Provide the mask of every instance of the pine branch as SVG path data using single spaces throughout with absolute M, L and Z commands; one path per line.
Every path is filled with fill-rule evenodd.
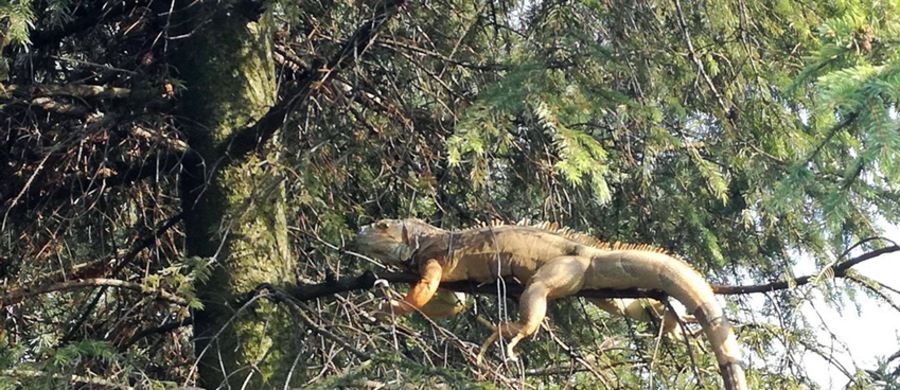
M 0 377 L 25 378 L 36 378 L 47 377 L 60 380 L 65 380 L 71 382 L 85 385 L 89 388 L 104 388 L 126 390 L 135 389 L 127 384 L 118 383 L 112 380 L 99 377 L 92 377 L 72 374 L 68 375 L 52 373 L 34 370 L 22 369 L 7 369 L 0 371 Z
M 674 1 L 677 12 L 677 21 L 687 46 L 689 59 L 694 62 L 698 69 L 700 74 L 710 90 L 725 115 L 731 115 L 732 110 L 725 101 L 707 72 L 703 63 L 695 50 L 690 33 L 688 29 L 684 14 L 679 0 Z
M 845 116 L 840 122 L 836 124 L 828 131 L 826 136 L 817 146 L 801 166 L 805 166 L 811 163 L 823 149 L 836 135 L 840 130 L 845 128 L 858 118 L 859 114 L 858 112 L 854 112 Z

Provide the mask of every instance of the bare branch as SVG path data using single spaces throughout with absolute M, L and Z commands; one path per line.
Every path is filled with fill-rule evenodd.
M 193 324 L 193 317 L 188 317 L 181 320 L 167 322 L 161 325 L 152 328 L 144 329 L 138 332 L 126 341 L 121 344 L 121 349 L 126 349 L 138 341 L 146 337 L 156 334 L 163 334 L 182 327 L 188 326 Z
M 86 287 L 110 287 L 127 289 L 150 295 L 155 295 L 157 299 L 183 306 L 189 304 L 186 299 L 161 289 L 154 289 L 144 285 L 137 283 L 114 279 L 102 278 L 91 278 L 68 281 L 30 288 L 27 287 L 16 289 L 0 295 L 0 307 L 3 307 L 21 302 L 25 298 L 57 291 L 61 291 Z
M 754 285 L 730 286 L 720 285 L 714 286 L 714 290 L 717 294 L 728 295 L 759 293 L 788 289 L 789 288 L 807 284 L 816 278 L 817 274 L 798 277 L 790 281 L 780 281 Z M 885 254 L 900 251 L 900 246 L 893 245 L 887 247 L 875 250 L 846 261 L 837 264 L 832 267 L 835 277 L 845 277 L 850 268 L 862 262 L 879 256 Z
M 98 85 L 80 84 L 48 84 L 14 85 L 4 85 L 0 91 L 0 98 L 10 98 L 14 96 L 32 97 L 67 96 L 86 98 L 126 98 L 131 95 L 131 90 L 127 88 L 111 87 Z
M 139 253 L 153 245 L 160 236 L 179 223 L 184 216 L 183 212 L 179 213 L 164 221 L 155 229 L 136 238 L 128 251 L 121 255 L 113 255 L 89 262 L 78 264 L 67 270 L 56 271 L 41 277 L 36 281 L 32 280 L 32 284 L 39 285 L 46 285 L 59 282 L 68 279 L 83 279 L 100 276 L 115 275 L 123 268 L 132 262 Z M 11 288 L 13 290 L 26 289 L 23 285 Z
M 283 125 L 287 115 L 293 109 L 295 105 L 303 102 L 320 89 L 322 84 L 329 80 L 332 76 L 360 58 L 371 45 L 378 33 L 384 26 L 397 12 L 405 0 L 388 0 L 378 7 L 372 18 L 361 23 L 336 54 L 332 56 L 326 64 L 311 64 L 310 68 L 289 95 L 293 96 L 283 100 L 275 105 L 262 117 L 252 125 L 236 131 L 233 135 L 225 144 L 225 149 L 222 154 L 230 157 L 232 161 L 252 151 L 259 145 L 263 144 Z

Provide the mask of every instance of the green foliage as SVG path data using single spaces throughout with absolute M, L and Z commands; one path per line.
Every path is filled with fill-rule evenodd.
M 565 176 L 568 181 L 575 185 L 581 185 L 583 176 L 590 175 L 592 188 L 599 204 L 604 204 L 610 201 L 611 195 L 604 176 L 607 170 L 605 163 L 606 153 L 602 146 L 591 136 L 578 131 L 567 128 L 557 120 L 556 115 L 541 101 L 534 109 L 534 113 L 538 121 L 552 140 L 560 159 L 555 165 L 556 169 Z
M 198 299 L 195 292 L 196 286 L 209 281 L 213 267 L 213 260 L 201 258 L 197 256 L 190 256 L 173 265 L 160 269 L 157 273 L 147 276 L 143 282 L 147 287 L 153 290 L 163 290 L 172 292 L 176 295 L 189 301 L 189 308 L 200 311 L 203 307 L 203 302 Z
M 835 307 L 875 296 L 875 282 L 838 283 L 828 268 L 851 244 L 879 234 L 883 223 L 900 222 L 900 121 L 900 5 L 897 1 L 775 2 L 705 2 L 408 2 L 365 51 L 355 47 L 344 69 L 328 69 L 330 59 L 377 8 L 376 2 L 272 2 L 279 101 L 296 100 L 276 138 L 253 154 L 255 164 L 231 175 L 235 186 L 253 193 L 236 211 L 250 217 L 278 201 L 285 185 L 287 230 L 299 268 L 290 278 L 312 283 L 380 268 L 347 252 L 354 230 L 376 218 L 416 216 L 452 229 L 496 218 L 550 220 L 610 241 L 648 242 L 680 254 L 711 280 L 722 283 L 758 283 L 793 278 L 800 253 L 820 265 L 812 286 L 766 295 L 764 308 L 754 298 L 728 297 L 728 316 L 738 321 L 754 388 L 813 388 L 803 354 L 829 354 L 812 332 L 820 323 L 799 309 L 815 290 Z M 161 303 L 135 291 L 87 288 L 53 292 L 5 308 L 0 337 L 0 370 L 20 370 L 20 376 L 0 375 L 0 387 L 89 386 L 71 376 L 104 378 L 147 387 L 191 383 L 196 352 L 188 326 L 154 334 L 156 326 L 177 324 L 211 303 L 198 297 L 198 285 L 208 282 L 219 264 L 187 254 L 183 223 L 156 234 L 159 224 L 184 211 L 185 178 L 208 180 L 188 175 L 190 155 L 172 145 L 197 145 L 185 129 L 184 96 L 199 90 L 184 75 L 203 71 L 209 78 L 199 103 L 230 94 L 220 87 L 240 74 L 172 62 L 197 32 L 178 31 L 181 8 L 158 2 L 121 2 L 98 20 L 94 2 L 0 0 L 0 32 L 4 39 L 2 85 L 81 84 L 130 88 L 134 98 L 0 94 L 4 115 L 0 188 L 4 228 L 0 246 L 0 283 L 10 288 L 99 275 L 162 289 L 189 300 L 190 308 Z M 368 320 L 381 291 L 322 298 L 304 310 L 311 323 L 295 318 L 297 331 L 276 342 L 299 343 L 294 381 L 317 388 L 362 387 L 366 379 L 394 384 L 517 387 L 553 388 L 566 386 L 632 388 L 676 388 L 716 385 L 715 366 L 701 344 L 656 340 L 654 327 L 610 318 L 575 298 L 551 307 L 550 330 L 522 343 L 523 365 L 501 364 L 494 347 L 488 368 L 472 366 L 469 353 L 488 333 L 471 311 L 435 324 L 418 316 L 389 325 Z M 869 371 L 849 369 L 854 389 L 897 383 L 896 359 L 885 358 Z M 494 322 L 517 315 L 512 300 L 478 296 L 477 313 Z M 329 73 L 328 81 L 296 96 L 293 86 L 310 76 Z M 264 331 L 283 305 L 248 313 Z M 242 230 L 214 223 L 204 227 L 210 237 L 233 237 Z M 28 38 L 63 26 L 66 36 L 55 43 Z M 276 222 L 254 229 L 254 238 L 284 233 Z M 34 98 L 51 98 L 58 108 L 72 106 L 90 114 L 55 111 Z M 122 265 L 118 262 L 142 242 L 150 243 Z M 199 163 L 210 169 L 228 163 L 207 158 Z M 277 271 L 253 267 L 244 271 L 273 276 Z M 226 1 L 221 6 L 251 14 L 255 12 Z M 334 339 L 348 343 L 368 358 L 359 357 Z M 573 355 L 602 370 L 592 374 Z M 883 245 L 874 239 L 852 253 Z M 248 245 L 245 255 L 265 256 Z M 220 128 L 239 128 L 245 118 Z
M 88 359 L 94 359 L 107 364 L 115 363 L 119 358 L 117 351 L 107 343 L 93 340 L 82 340 L 75 343 L 68 345 L 53 352 L 48 361 L 57 368 L 77 365 Z
M 26 45 L 30 43 L 29 36 L 29 32 L 33 25 L 35 20 L 35 15 L 32 9 L 31 0 L 4 0 L 0 5 L 0 44 L 0 49 L 4 48 L 7 42 L 22 45 Z

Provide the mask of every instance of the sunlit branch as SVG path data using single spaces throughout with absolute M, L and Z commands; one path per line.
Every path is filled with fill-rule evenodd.
M 402 272 L 389 272 L 376 274 L 370 271 L 358 276 L 336 279 L 328 276 L 323 283 L 301 283 L 288 287 L 268 285 L 264 284 L 257 287 L 253 293 L 264 290 L 280 293 L 301 301 L 311 300 L 344 292 L 371 289 L 377 280 L 383 280 L 389 283 L 407 284 L 416 282 L 421 278 L 416 274 Z M 760 293 L 787 289 L 807 284 L 814 280 L 817 275 L 809 275 L 796 278 L 790 281 L 777 281 L 763 284 L 749 285 L 713 285 L 716 294 L 729 295 Z M 575 296 L 594 298 L 642 298 L 665 299 L 667 295 L 660 291 L 636 289 L 588 289 L 578 292 Z M 832 266 L 834 277 L 845 277 L 851 267 L 884 254 L 900 251 L 900 246 L 894 245 L 875 250 Z M 461 282 L 444 282 L 439 286 L 444 289 L 461 292 L 484 294 L 497 294 L 497 287 L 492 283 L 480 284 L 475 282 L 463 281 Z M 524 290 L 524 286 L 513 280 L 505 280 L 507 294 L 517 297 Z

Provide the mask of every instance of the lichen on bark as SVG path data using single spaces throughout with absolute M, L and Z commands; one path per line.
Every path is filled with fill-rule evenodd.
M 243 387 L 248 377 L 251 388 L 282 383 L 293 360 L 293 343 L 275 337 L 287 338 L 293 333 L 288 313 L 266 302 L 256 301 L 251 313 L 238 311 L 235 302 L 259 283 L 284 283 L 292 280 L 295 268 L 289 247 L 284 206 L 285 191 L 278 173 L 276 144 L 270 141 L 261 153 L 253 153 L 233 159 L 223 154 L 223 144 L 237 130 L 254 122 L 274 104 L 276 87 L 272 50 L 271 16 L 264 14 L 253 18 L 217 4 L 215 9 L 198 10 L 184 19 L 184 25 L 193 29 L 175 53 L 175 64 L 186 89 L 180 94 L 181 125 L 195 154 L 189 157 L 182 176 L 181 195 L 185 215 L 186 255 L 215 259 L 215 266 L 209 281 L 197 287 L 197 293 L 205 308 L 195 313 L 194 330 L 200 385 L 214 389 L 227 381 L 235 388 Z M 197 15 L 214 15 L 211 20 L 198 20 Z

